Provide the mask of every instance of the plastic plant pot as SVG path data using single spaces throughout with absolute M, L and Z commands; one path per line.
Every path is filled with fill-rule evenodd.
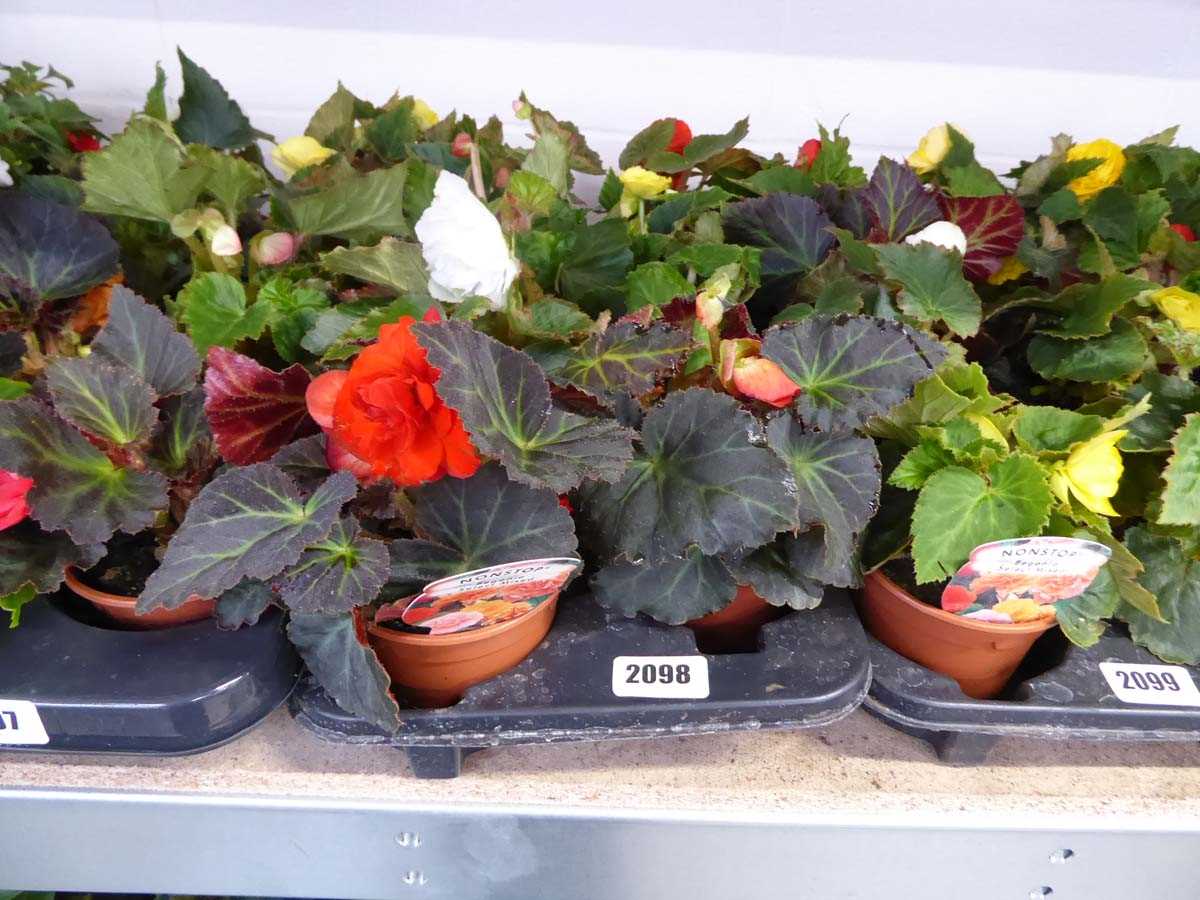
M 180 606 L 173 609 L 159 608 L 145 614 L 138 614 L 136 610 L 137 598 L 108 593 L 89 586 L 80 580 L 77 573 L 72 567 L 65 572 L 65 582 L 68 588 L 79 597 L 87 600 L 108 617 L 119 624 L 130 628 L 144 630 L 168 628 L 210 618 L 215 610 L 216 601 L 195 596 L 191 597 Z
M 698 649 L 705 653 L 747 652 L 757 649 L 758 635 L 764 625 L 782 616 L 787 609 L 770 605 L 749 586 L 741 585 L 731 603 L 722 609 L 686 623 L 695 635 Z

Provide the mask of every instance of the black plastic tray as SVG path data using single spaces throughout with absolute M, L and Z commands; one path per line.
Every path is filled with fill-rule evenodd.
M 1003 736 L 1108 741 L 1200 741 L 1200 708 L 1127 704 L 1114 696 L 1098 665 L 1103 662 L 1162 664 L 1155 656 L 1134 644 L 1119 626 L 1111 626 L 1097 644 L 1087 649 L 1074 646 L 1056 629 L 1041 637 L 999 700 L 976 700 L 965 695 L 953 680 L 908 660 L 869 636 L 873 679 L 863 708 L 902 731 L 927 741 L 943 761 L 964 764 L 982 764 L 992 746 Z M 1200 669 L 1187 667 L 1196 682 L 1200 685 Z
M 611 689 L 612 659 L 628 655 L 693 655 L 698 652 L 690 629 L 610 616 L 586 594 L 563 599 L 548 639 L 515 669 L 469 690 L 457 706 L 436 710 L 405 710 L 401 732 L 391 736 L 340 710 L 319 687 L 306 678 L 290 702 L 297 720 L 327 740 L 356 743 L 386 744 L 406 749 L 415 774 L 420 777 L 454 777 L 459 773 L 463 756 L 477 749 L 502 745 L 638 738 L 774 728 L 801 728 L 823 725 L 847 715 L 861 703 L 870 681 L 869 651 L 865 636 L 846 592 L 831 590 L 817 610 L 790 613 L 762 629 L 759 652 L 709 655 L 710 696 L 705 699 L 652 699 L 615 697 Z
M 28 751 L 174 755 L 198 752 L 228 742 L 258 723 L 285 700 L 298 679 L 299 661 L 283 631 L 279 613 L 269 613 L 255 626 L 233 631 L 219 631 L 212 620 L 156 631 L 125 631 L 101 624 L 104 619 L 83 601 L 68 595 L 27 605 L 19 629 L 0 628 L 0 698 L 34 702 L 51 741 L 40 746 L 0 744 L 0 751 Z

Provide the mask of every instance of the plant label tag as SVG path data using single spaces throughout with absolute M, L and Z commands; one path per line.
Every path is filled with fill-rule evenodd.
M 1111 549 L 1097 542 L 1067 537 L 1043 536 L 990 542 L 975 547 L 967 561 L 944 588 L 941 597 L 941 608 L 965 617 L 996 623 L 1023 623 L 1056 618 L 1056 603 L 1075 599 L 1085 592 L 1111 555 Z
M 0 698 L 0 745 L 45 745 L 49 743 L 49 738 L 35 704 L 30 701 Z
M 1126 703 L 1155 705 L 1200 707 L 1200 693 L 1187 669 L 1183 667 L 1163 664 L 1147 664 L 1112 662 L 1100 662 L 1099 668 L 1118 699 Z
M 709 683 L 708 660 L 704 655 L 686 656 L 618 656 L 613 659 L 612 674 L 612 691 L 615 696 L 622 697 L 687 699 L 703 699 L 709 697 Z
M 447 577 L 428 584 L 417 598 L 401 600 L 376 612 L 375 623 L 398 619 L 413 630 L 435 634 L 448 634 L 474 630 L 523 617 L 554 598 L 583 565 L 579 558 L 542 558 L 501 564 Z

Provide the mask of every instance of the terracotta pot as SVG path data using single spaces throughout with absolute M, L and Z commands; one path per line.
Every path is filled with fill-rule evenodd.
M 968 696 L 980 699 L 993 698 L 1001 692 L 1038 637 L 1057 624 L 1053 618 L 1032 623 L 990 623 L 962 617 L 920 601 L 882 573 L 874 572 L 866 577 L 858 606 L 861 618 L 870 633 L 892 649 L 911 660 L 954 679 Z
M 782 616 L 788 609 L 770 605 L 757 594 L 752 587 L 744 585 L 739 587 L 734 599 L 729 605 L 717 611 L 685 623 L 696 635 L 698 649 L 705 653 L 720 653 L 753 651 L 757 649 L 757 638 L 762 626 Z
M 516 665 L 532 652 L 545 637 L 554 618 L 557 602 L 556 597 L 541 604 L 528 614 L 511 621 L 466 632 L 440 635 L 407 633 L 369 623 L 367 630 L 369 641 L 391 678 L 394 691 L 414 706 L 425 708 L 453 706 L 470 686 L 490 679 Z
M 145 614 L 137 614 L 136 609 L 137 598 L 112 594 L 93 588 L 79 580 L 73 567 L 65 571 L 65 582 L 69 589 L 92 604 L 111 619 L 127 627 L 146 630 L 168 628 L 212 617 L 216 604 L 215 600 L 192 596 L 179 607 L 172 609 L 159 608 Z

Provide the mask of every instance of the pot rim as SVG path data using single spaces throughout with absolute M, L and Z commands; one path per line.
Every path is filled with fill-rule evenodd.
M 399 644 L 448 647 L 468 644 L 504 634 L 537 617 L 544 607 L 554 609 L 560 597 L 555 596 L 524 615 L 513 620 L 468 631 L 441 635 L 427 634 L 418 634 L 389 629 L 371 622 L 367 623 L 367 631 L 369 635 Z
M 882 572 L 878 570 L 867 574 L 866 578 L 880 581 L 890 594 L 904 604 L 926 615 L 946 621 L 967 630 L 993 635 L 1031 634 L 1046 631 L 1058 624 L 1056 617 L 1048 619 L 1044 622 L 1022 623 L 994 623 L 966 618 L 925 603 L 912 596 L 908 591 Z
M 64 571 L 64 582 L 72 591 L 85 599 L 134 608 L 139 598 L 126 595 L 118 595 L 106 592 L 88 585 L 79 578 L 76 566 L 68 566 Z

